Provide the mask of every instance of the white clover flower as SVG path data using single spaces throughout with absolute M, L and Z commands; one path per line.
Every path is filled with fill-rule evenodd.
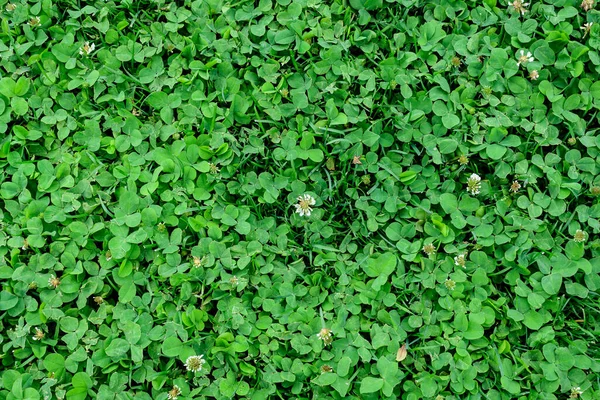
M 316 336 L 323 341 L 325 345 L 331 344 L 333 339 L 331 330 L 326 328 L 322 328 L 320 332 Z
M 45 333 L 43 331 L 36 327 L 35 329 L 36 331 L 34 335 L 33 336 L 33 340 L 37 341 L 41 340 L 45 337 Z
M 525 8 L 528 7 L 530 3 L 524 3 L 520 0 L 514 0 L 509 4 L 509 8 L 511 8 L 515 11 L 519 12 L 523 16 L 528 10 Z
M 14 3 L 8 3 L 5 8 L 7 12 L 11 12 L 15 10 L 17 7 L 18 6 Z
M 480 193 L 481 185 L 481 177 L 474 173 L 468 178 L 467 183 L 467 192 L 472 193 L 470 194 L 476 195 Z
M 590 31 L 593 24 L 593 22 L 588 22 L 590 23 L 586 23 L 581 26 L 580 29 L 584 30 L 584 33 L 583 38 L 585 38 Z
M 220 169 L 216 164 L 212 163 L 209 164 L 210 173 L 214 175 L 218 174 L 220 170 Z
M 178 396 L 182 393 L 179 387 L 180 386 L 174 385 L 172 389 L 168 392 L 167 397 L 168 400 L 177 400 Z
M 197 372 L 201 370 L 203 366 L 206 362 L 203 358 L 203 354 L 198 356 L 191 356 L 187 358 L 185 363 L 186 367 L 187 370 L 193 372 Z
M 207 256 L 203 256 L 202 258 L 195 256 L 192 257 L 193 262 L 193 266 L 196 268 L 199 268 L 206 263 Z
M 316 201 L 310 194 L 305 194 L 297 197 L 298 203 L 294 205 L 296 209 L 296 213 L 297 213 L 301 216 L 310 216 L 312 211 L 313 210 L 311 206 L 315 205 Z
M 36 16 L 31 18 L 28 23 L 31 27 L 35 27 L 39 26 L 41 22 L 40 17 Z
M 534 57 L 533 57 L 531 52 L 528 51 L 527 54 L 524 50 L 520 50 L 520 57 L 519 55 L 517 64 L 519 65 L 523 64 L 524 65 L 529 62 L 533 62 L 534 61 Z
M 575 232 L 573 240 L 577 243 L 584 243 L 586 240 L 587 235 L 586 232 L 583 231 L 579 229 Z
M 444 282 L 444 284 L 447 288 L 447 289 L 451 290 L 451 291 L 455 289 L 456 285 L 456 282 L 453 280 L 449 278 Z
M 85 44 L 80 48 L 79 53 L 81 55 L 86 55 L 86 56 L 92 53 L 95 49 L 95 44 L 93 43 L 85 42 Z
M 593 22 L 588 22 L 590 23 L 586 23 L 581 26 L 580 29 L 584 30 L 588 30 L 588 32 L 591 28 L 593 24 Z
M 466 253 L 465 255 L 464 253 L 454 257 L 454 261 L 456 266 L 460 266 L 464 268 L 465 268 L 466 262 Z
M 56 289 L 60 284 L 60 279 L 54 275 L 51 275 L 51 276 L 48 281 L 48 285 L 53 288 Z
M 539 77 L 539 72 L 536 70 L 534 70 L 530 72 L 529 77 L 532 80 L 537 80 Z
M 571 390 L 570 398 L 578 398 L 583 392 L 580 387 L 573 387 Z
M 435 247 L 432 243 L 424 245 L 422 249 L 424 253 L 428 256 L 435 254 Z

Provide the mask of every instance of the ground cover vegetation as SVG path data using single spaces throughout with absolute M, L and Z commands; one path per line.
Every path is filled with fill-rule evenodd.
M 221 399 L 600 399 L 600 203 L 600 140 L 598 118 L 600 107 L 600 8 L 594 0 L 484 1 L 349 0 L 43 1 L 12 0 L 0 3 L 0 400 Z

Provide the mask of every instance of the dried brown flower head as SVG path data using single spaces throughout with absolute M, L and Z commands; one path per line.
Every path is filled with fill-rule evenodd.
M 590 11 L 593 7 L 594 9 L 595 0 L 583 0 L 581 4 L 581 8 L 585 11 Z
M 521 186 L 518 181 L 513 181 L 510 187 L 510 191 L 514 192 L 512 193 L 516 193 L 520 190 Z
M 321 368 L 321 372 L 324 373 L 328 373 L 333 372 L 333 368 L 331 366 L 327 365 L 323 365 Z

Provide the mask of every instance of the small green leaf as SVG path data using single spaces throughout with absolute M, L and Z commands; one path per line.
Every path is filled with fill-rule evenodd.
M 438 146 L 440 153 L 445 154 L 450 154 L 457 150 L 458 144 L 458 142 L 454 139 L 447 138 L 439 141 Z
M 8 310 L 16 306 L 19 300 L 19 298 L 13 294 L 4 290 L 0 293 L 0 310 Z
M 546 293 L 550 295 L 554 295 L 558 293 L 562 284 L 562 276 L 558 274 L 549 274 L 551 275 L 544 276 L 541 280 L 541 284 L 543 289 Z
M 454 114 L 450 113 L 443 116 L 442 119 L 443 124 L 446 128 L 450 129 L 454 127 L 460 123 L 460 120 L 458 116 Z
M 397 263 L 397 258 L 395 254 L 391 253 L 384 253 L 380 255 L 375 257 L 371 257 L 363 264 L 363 268 L 366 274 L 370 277 L 378 277 L 382 275 L 390 275 L 395 271 Z
M 490 158 L 494 160 L 498 160 L 502 158 L 507 151 L 507 148 L 501 145 L 497 144 L 490 144 L 486 149 L 486 153 Z
M 366 377 L 361 381 L 360 386 L 360 392 L 361 394 L 365 394 L 377 392 L 383 387 L 383 379 L 379 378 L 370 377 Z
M 458 209 L 458 200 L 457 198 L 454 194 L 450 193 L 445 193 L 440 196 L 440 204 L 446 213 L 450 214 Z
M 125 355 L 129 350 L 129 345 L 127 341 L 123 339 L 117 338 L 113 339 L 105 350 L 105 353 L 110 357 L 119 358 Z
M 161 349 L 164 355 L 168 357 L 178 357 L 181 352 L 183 348 L 182 342 L 176 337 L 171 336 L 166 338 L 163 343 Z

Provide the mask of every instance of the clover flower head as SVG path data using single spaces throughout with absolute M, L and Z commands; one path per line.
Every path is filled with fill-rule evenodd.
M 212 163 L 209 164 L 210 173 L 213 174 L 218 174 L 220 170 L 220 169 L 216 164 Z
M 580 387 L 573 387 L 571 390 L 570 398 L 578 398 L 583 392 Z
M 510 187 L 510 191 L 514 193 L 516 193 L 520 190 L 521 186 L 519 182 L 517 181 L 513 181 Z
M 456 285 L 456 282 L 453 280 L 449 278 L 444 282 L 444 284 L 447 289 L 451 290 L 451 291 L 455 289 Z
M 49 286 L 55 289 L 60 285 L 60 279 L 54 275 L 51 275 L 51 276 L 48 281 Z
M 589 23 L 584 23 L 580 28 L 580 29 L 588 31 L 590 30 L 593 24 L 593 22 L 587 22 Z
M 93 43 L 85 42 L 85 44 L 80 48 L 79 53 L 81 55 L 86 55 L 86 56 L 92 53 L 95 49 L 95 44 Z
M 480 193 L 481 185 L 481 177 L 474 173 L 468 178 L 467 183 L 467 192 L 472 193 L 470 194 L 476 195 Z
M 193 256 L 192 258 L 194 267 L 197 268 L 201 267 L 204 263 L 206 259 L 206 255 L 201 258 L 197 256 Z
M 332 332 L 330 329 L 326 328 L 322 328 L 318 334 L 317 333 L 317 337 L 323 341 L 325 345 L 331 344 L 333 340 Z
M 312 196 L 308 194 L 304 194 L 297 198 L 298 203 L 294 205 L 296 209 L 296 213 L 297 213 L 301 216 L 310 216 L 313 210 L 311 206 L 315 205 L 316 201 Z
M 459 164 L 464 165 L 468 164 L 469 160 L 469 158 L 465 155 L 461 155 L 458 159 Z
M 168 400 L 177 400 L 178 396 L 182 393 L 179 387 L 180 386 L 174 385 L 172 389 L 168 392 L 167 397 Z
M 428 256 L 435 254 L 435 247 L 433 244 L 429 243 L 429 244 L 424 245 L 422 251 Z
M 583 38 L 585 38 L 590 31 L 592 27 L 593 23 L 594 22 L 589 22 L 584 24 L 579 28 L 585 31 L 584 32 Z
M 581 8 L 586 12 L 594 8 L 595 0 L 583 0 L 581 4 Z
M 321 367 L 321 372 L 324 373 L 328 373 L 333 372 L 333 368 L 329 365 L 326 364 Z
M 36 16 L 31 18 L 28 23 L 31 27 L 35 27 L 39 26 L 41 22 L 40 17 Z
M 577 243 L 584 243 L 586 240 L 587 236 L 586 232 L 583 231 L 579 229 L 575 232 L 573 240 Z
M 33 336 L 33 340 L 37 341 L 41 340 L 45 337 L 45 333 L 40 329 L 36 327 L 35 329 L 36 331 L 34 335 Z
M 524 50 L 520 50 L 520 57 L 519 55 L 517 64 L 520 65 L 524 65 L 535 60 L 531 52 L 527 51 L 526 53 Z
M 529 75 L 529 78 L 532 80 L 537 80 L 539 77 L 539 72 L 536 70 L 532 70 Z
M 513 9 L 514 11 L 518 12 L 522 15 L 523 15 L 528 11 L 526 7 L 527 7 L 531 4 L 529 3 L 524 3 L 520 0 L 515 0 L 511 2 L 510 1 L 509 8 Z
M 7 12 L 11 12 L 15 10 L 17 7 L 18 6 L 14 3 L 8 3 L 5 8 Z
M 203 358 L 203 354 L 198 356 L 191 356 L 186 359 L 185 365 L 187 370 L 193 372 L 197 372 L 201 370 L 206 362 Z
M 454 257 L 454 261 L 456 266 L 459 266 L 465 268 L 466 262 L 466 254 L 464 253 Z

